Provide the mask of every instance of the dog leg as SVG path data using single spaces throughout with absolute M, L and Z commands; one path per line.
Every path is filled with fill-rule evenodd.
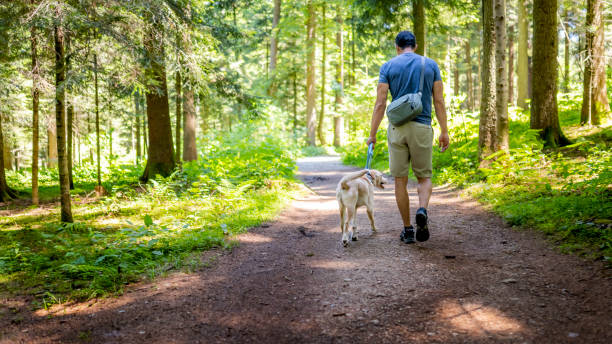
M 346 231 L 343 236 L 343 244 L 345 247 L 348 246 L 349 242 L 353 240 L 353 228 L 352 224 L 354 223 L 355 213 L 355 207 L 348 207 L 347 210 L 347 214 Z
M 376 227 L 375 227 L 373 215 L 373 211 L 369 206 L 367 209 L 367 214 L 371 224 L 372 231 L 375 232 L 377 231 Z
M 358 239 L 358 232 L 357 228 L 355 224 L 356 220 L 356 212 L 355 210 L 355 215 L 352 220 L 352 235 L 351 237 L 352 241 L 357 241 Z
M 340 224 L 342 235 L 342 240 L 343 246 L 347 246 L 348 242 L 347 229 L 347 223 L 345 217 L 346 208 L 341 202 L 339 207 L 340 213 Z

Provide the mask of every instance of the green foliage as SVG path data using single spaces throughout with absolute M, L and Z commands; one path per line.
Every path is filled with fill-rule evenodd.
M 142 173 L 142 166 L 131 165 L 127 164 L 120 164 L 118 165 L 103 166 L 101 170 L 102 185 L 108 190 L 115 188 L 119 185 L 130 185 L 134 183 Z M 96 175 L 96 166 L 89 164 L 73 165 L 73 176 L 75 183 L 75 189 L 70 192 L 73 194 L 83 194 L 93 190 L 97 180 Z M 59 187 L 58 183 L 59 177 L 57 168 L 44 168 L 39 170 L 39 196 L 41 201 L 51 201 L 59 196 Z M 16 171 L 12 170 L 6 170 L 7 183 L 13 187 L 26 197 L 31 193 L 31 168 Z
M 290 195 L 293 175 L 296 169 L 294 160 L 295 152 L 287 146 L 281 136 L 252 124 L 238 128 L 235 132 L 216 138 L 209 138 L 201 143 L 199 161 L 184 164 L 183 169 L 166 178 L 159 177 L 144 186 L 135 184 L 138 173 L 120 166 L 111 168 L 105 176 L 115 183 L 109 184 L 110 196 L 101 199 L 74 203 L 75 224 L 60 224 L 52 221 L 56 216 L 48 214 L 41 216 L 21 211 L 0 219 L 0 291 L 16 291 L 37 296 L 37 306 L 42 307 L 69 299 L 85 299 L 122 291 L 124 285 L 146 276 L 154 277 L 171 269 L 196 268 L 202 264 L 199 258 L 194 260 L 195 253 L 214 247 L 232 247 L 231 236 L 274 217 Z M 83 171 L 82 179 L 94 178 Z M 127 176 L 118 178 L 127 171 Z
M 490 164 L 485 168 L 479 168 L 478 155 L 478 115 L 450 109 L 453 115 L 450 122 L 451 147 L 443 154 L 435 147 L 433 157 L 434 181 L 437 185 L 447 183 L 466 189 L 467 193 L 488 205 L 511 225 L 533 227 L 550 235 L 564 250 L 584 253 L 592 257 L 612 257 L 612 191 L 610 187 L 612 183 L 612 154 L 610 148 L 612 140 L 612 129 L 608 127 L 576 139 L 574 144 L 552 151 L 543 151 L 537 131 L 529 129 L 529 113 L 512 108 L 510 112 L 510 154 L 499 152 L 488 157 Z M 568 95 L 559 101 L 561 123 L 565 125 L 568 132 L 581 129 L 575 126 L 579 125 L 580 107 L 578 95 Z M 368 134 L 367 128 L 362 128 L 360 137 L 355 138 L 343 151 L 343 162 L 353 165 L 365 167 L 366 153 L 365 138 Z M 388 172 L 388 157 L 385 127 L 378 131 L 373 168 Z
M 356 140 L 349 143 L 344 147 L 342 147 L 342 159 L 343 163 L 356 166 L 364 166 L 365 168 L 367 157 L 367 148 L 365 139 L 357 141 Z M 387 137 L 387 129 L 383 127 L 377 132 L 377 142 L 374 146 L 373 158 L 372 161 L 371 168 L 385 172 L 388 172 L 388 149 L 386 137 Z M 369 128 L 366 134 L 366 129 L 363 129 L 364 136 L 369 135 Z

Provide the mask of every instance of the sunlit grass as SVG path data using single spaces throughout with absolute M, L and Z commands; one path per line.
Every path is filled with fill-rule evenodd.
M 54 303 L 75 299 L 80 300 L 122 292 L 125 284 L 146 278 L 152 278 L 177 269 L 195 270 L 203 264 L 197 253 L 210 248 L 230 248 L 237 244 L 233 237 L 249 228 L 273 219 L 297 190 L 293 175 L 295 168 L 294 151 L 285 145 L 285 140 L 254 127 L 247 126 L 232 134 L 208 141 L 207 155 L 196 162 L 183 164 L 182 170 L 167 178 L 157 178 L 145 186 L 136 182 L 142 168 L 135 166 L 111 167 L 106 175 L 114 183 L 106 182 L 107 196 L 96 198 L 90 194 L 94 184 L 86 180 L 96 175 L 92 168 L 82 167 L 79 173 L 86 183 L 77 185 L 84 191 L 73 193 L 72 210 L 75 224 L 59 224 L 59 203 L 43 203 L 40 208 L 15 206 L 0 211 L 0 293 L 34 295 L 36 307 L 46 307 Z M 42 172 L 41 185 L 52 191 L 53 171 Z M 12 175 L 14 180 L 27 178 L 23 171 Z

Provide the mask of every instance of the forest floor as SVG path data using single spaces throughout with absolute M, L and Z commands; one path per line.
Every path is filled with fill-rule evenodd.
M 361 240 L 342 248 L 335 188 L 342 175 L 356 169 L 341 165 L 337 157 L 314 157 L 299 160 L 299 176 L 313 192 L 297 199 L 275 220 L 236 237 L 241 244 L 230 251 L 216 250 L 205 252 L 206 267 L 192 274 L 176 273 L 168 277 L 129 286 L 123 296 L 73 304 L 55 305 L 51 309 L 32 311 L 19 299 L 1 300 L 13 312 L 0 318 L 0 343 L 217 343 L 221 342 L 260 343 L 304 342 L 315 343 L 501 343 L 608 343 L 612 335 L 612 275 L 604 264 L 557 253 L 540 233 L 510 227 L 475 201 L 461 197 L 457 191 L 446 187 L 435 187 L 429 210 L 431 239 L 424 243 L 405 245 L 399 241 L 401 221 L 395 205 L 392 181 L 383 191 L 377 191 L 375 217 L 379 233 L 371 233 L 364 208 L 359 210 L 357 221 Z M 412 209 L 416 209 L 416 189 L 412 183 L 410 193 Z

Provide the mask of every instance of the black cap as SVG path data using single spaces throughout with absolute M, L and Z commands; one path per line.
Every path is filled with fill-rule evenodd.
M 395 37 L 395 42 L 398 47 L 402 49 L 409 47 L 415 48 L 416 46 L 416 38 L 414 34 L 412 32 L 408 31 L 402 31 Z

